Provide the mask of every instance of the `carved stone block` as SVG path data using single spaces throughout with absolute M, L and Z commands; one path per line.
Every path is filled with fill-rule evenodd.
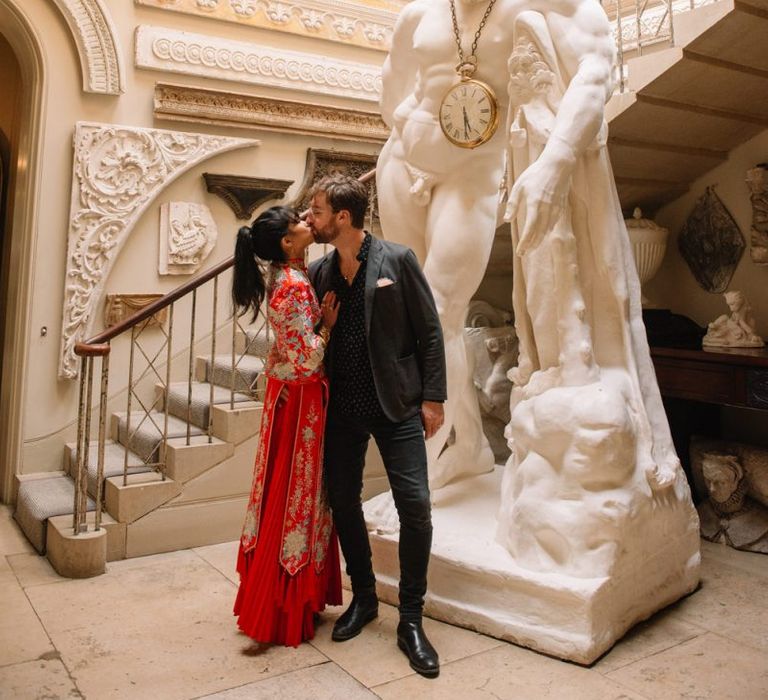
M 104 312 L 104 323 L 106 329 L 126 319 L 155 301 L 162 298 L 163 294 L 107 294 Z M 167 320 L 168 312 L 166 307 L 151 316 L 146 323 L 146 327 L 161 327 Z
M 204 204 L 183 202 L 170 202 L 162 205 L 160 211 L 160 223 L 159 274 L 164 275 L 192 274 L 198 270 L 213 248 L 217 239 L 217 228 L 209 209 Z
M 272 199 L 282 199 L 286 191 L 293 181 L 222 174 L 203 173 L 208 192 L 215 194 L 225 201 L 239 219 L 249 220 L 254 210 L 263 203 Z
M 735 220 L 712 188 L 708 187 L 703 195 L 698 199 L 681 232 L 678 241 L 679 250 L 700 286 L 707 291 L 714 293 L 722 293 L 726 290 L 745 248 L 745 240 Z
M 750 254 L 753 262 L 760 264 L 768 264 L 768 164 L 760 164 L 754 168 L 748 171 L 746 181 L 750 190 L 750 200 L 752 205 L 751 240 Z

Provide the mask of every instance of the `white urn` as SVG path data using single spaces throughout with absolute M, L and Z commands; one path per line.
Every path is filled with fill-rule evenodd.
M 643 218 L 640 208 L 635 208 L 631 219 L 625 220 L 641 287 L 655 275 L 661 264 L 666 250 L 669 231 L 665 228 L 661 227 L 651 220 Z M 642 296 L 642 307 L 652 306 L 644 293 Z

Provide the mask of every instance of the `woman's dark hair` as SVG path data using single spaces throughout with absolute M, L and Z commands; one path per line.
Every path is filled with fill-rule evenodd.
M 236 314 L 240 316 L 252 309 L 253 313 L 252 321 L 255 321 L 266 292 L 266 284 L 263 271 L 258 259 L 269 262 L 280 261 L 285 258 L 280 242 L 288 231 L 289 226 L 299 222 L 298 214 L 290 207 L 274 206 L 260 214 L 251 226 L 241 227 L 238 232 L 235 248 L 232 290 L 232 299 Z

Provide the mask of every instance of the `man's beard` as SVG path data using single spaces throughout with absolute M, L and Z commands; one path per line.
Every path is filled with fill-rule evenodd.
M 316 243 L 324 244 L 331 243 L 339 236 L 340 231 L 334 223 L 330 223 L 326 229 L 320 230 L 313 228 L 313 236 Z

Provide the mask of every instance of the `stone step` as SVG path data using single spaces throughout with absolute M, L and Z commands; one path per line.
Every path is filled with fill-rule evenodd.
M 235 354 L 235 368 L 233 381 L 233 364 L 231 354 L 215 355 L 212 369 L 211 366 L 210 357 L 198 356 L 197 359 L 195 376 L 198 381 L 205 382 L 210 382 L 227 389 L 231 388 L 234 380 L 234 391 L 249 393 L 253 398 L 262 387 L 265 380 L 263 376 L 264 363 L 262 359 L 249 354 L 241 355 Z
M 126 411 L 112 414 L 111 435 L 116 436 L 119 443 L 126 445 L 146 463 L 157 462 L 160 457 L 160 450 L 163 439 L 162 431 L 165 419 L 164 413 L 152 411 L 148 415 L 143 412 L 132 412 L 130 430 L 131 435 L 129 444 L 129 438 Z M 169 414 L 168 419 L 168 438 L 186 437 L 187 432 L 187 422 Z M 191 435 L 200 435 L 204 432 L 200 428 L 192 424 L 190 430 Z
M 42 554 L 46 549 L 46 528 L 48 519 L 55 516 L 66 515 L 71 516 L 74 510 L 75 483 L 71 477 L 61 472 L 43 474 L 17 475 L 19 485 L 14 518 L 36 550 Z M 88 497 L 87 511 L 95 510 L 95 502 Z
M 125 484 L 122 476 L 107 479 L 105 485 L 105 501 L 108 512 L 120 523 L 131 523 L 135 521 L 180 494 L 183 487 L 180 483 L 168 478 L 163 478 L 162 474 L 152 472 L 129 476 Z
M 125 457 L 125 446 L 108 439 L 105 443 L 104 464 L 104 478 L 122 475 L 124 471 Z M 98 441 L 91 441 L 89 448 L 87 473 L 88 477 L 88 492 L 92 497 L 96 497 L 96 482 L 98 451 Z M 74 479 L 76 475 L 77 461 L 77 443 L 68 443 L 65 447 L 64 467 L 66 472 Z M 128 450 L 128 474 L 142 473 L 152 471 L 152 468 L 146 465 L 139 455 Z
M 263 403 L 254 401 L 236 403 L 234 409 L 230 408 L 229 403 L 214 406 L 212 432 L 216 437 L 232 444 L 237 445 L 256 434 L 260 429 L 261 420 L 263 409 Z
M 188 415 L 192 424 L 197 426 L 207 432 L 210 408 L 210 394 L 211 384 L 207 382 L 191 382 L 191 401 L 188 414 L 188 405 L 190 385 L 186 382 L 172 382 L 167 393 L 168 409 L 170 414 L 186 422 Z M 213 389 L 213 405 L 229 404 L 231 397 L 231 389 L 214 385 Z M 235 403 L 250 401 L 252 397 L 235 391 L 234 398 Z M 163 386 L 158 384 L 156 390 L 158 396 L 162 398 Z
M 270 347 L 274 339 L 274 333 L 267 334 L 265 327 L 258 329 L 247 329 L 244 333 L 239 330 L 235 336 L 235 350 L 238 355 L 245 354 L 252 355 L 262 359 L 266 358 Z

